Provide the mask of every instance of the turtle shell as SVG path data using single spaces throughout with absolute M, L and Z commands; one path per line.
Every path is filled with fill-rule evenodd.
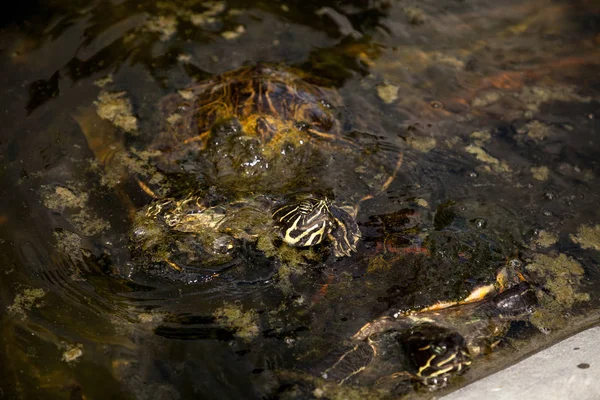
M 298 150 L 318 142 L 322 150 L 322 143 L 342 141 L 339 106 L 341 102 L 336 91 L 317 84 L 317 79 L 292 68 L 268 64 L 243 67 L 220 75 L 164 99 L 160 105 L 167 126 L 150 147 L 161 152 L 159 163 L 163 169 L 190 169 L 181 166 L 186 163 L 203 161 L 219 165 L 220 170 L 239 175 L 256 175 L 262 169 L 279 170 L 297 160 L 305 164 L 310 162 L 310 156 Z

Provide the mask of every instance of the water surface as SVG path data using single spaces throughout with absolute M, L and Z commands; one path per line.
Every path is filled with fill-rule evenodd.
M 362 325 L 391 309 L 408 310 L 463 296 L 476 286 L 491 282 L 509 260 L 520 260 L 525 277 L 537 290 L 539 305 L 531 316 L 513 326 L 495 352 L 477 360 L 469 372 L 450 383 L 449 391 L 598 322 L 600 245 L 598 120 L 600 116 L 599 45 L 600 8 L 592 1 L 488 1 L 197 1 L 154 2 L 115 1 L 59 1 L 29 5 L 3 21 L 0 33 L 1 126 L 0 147 L 0 321 L 0 398 L 88 399 L 299 398 L 376 395 L 431 397 L 431 393 L 406 386 L 388 394 L 376 385 L 335 389 L 312 373 L 329 351 L 350 338 Z M 136 182 L 145 165 L 105 161 L 116 154 L 141 154 L 164 129 L 166 116 L 160 109 L 161 98 L 218 74 L 258 62 L 291 66 L 319 79 L 342 100 L 344 135 L 365 153 L 365 167 L 333 153 L 326 163 L 305 166 L 314 179 L 294 182 L 296 190 L 323 190 L 350 204 L 373 192 L 374 198 L 361 203 L 357 218 L 363 237 L 356 255 L 340 259 L 332 256 L 298 265 L 265 256 L 253 243 L 246 243 L 229 265 L 164 271 L 136 258 L 131 246 L 132 215 L 153 201 Z M 396 177 L 382 194 L 373 188 L 391 172 L 398 158 L 403 161 Z M 258 185 L 255 194 L 277 191 Z M 185 180 L 202 181 L 187 170 Z M 108 113 L 106 99 L 118 112 Z

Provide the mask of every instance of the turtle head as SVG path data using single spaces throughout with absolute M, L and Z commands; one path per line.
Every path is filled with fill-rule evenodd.
M 424 385 L 433 389 L 445 386 L 450 377 L 467 369 L 471 363 L 471 357 L 465 340 L 458 332 L 429 323 L 422 323 L 411 328 L 401 340 L 407 354 L 412 364 L 414 374 Z
M 331 241 L 334 253 L 336 257 L 348 256 L 357 249 L 356 245 L 360 237 L 360 231 L 354 218 L 349 213 L 333 204 L 331 200 L 325 197 L 309 198 L 286 204 L 274 210 L 273 217 L 279 229 L 280 235 L 284 242 L 291 246 L 300 247 L 312 246 L 322 243 L 326 237 Z
M 321 243 L 327 236 L 333 228 L 334 222 L 329 211 L 329 207 L 331 203 L 327 198 L 308 198 L 302 200 L 286 204 L 278 208 L 273 211 L 273 217 L 280 230 L 280 235 L 284 242 L 291 246 L 300 247 L 313 246 Z

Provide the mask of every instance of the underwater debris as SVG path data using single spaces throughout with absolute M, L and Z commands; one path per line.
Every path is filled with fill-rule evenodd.
M 74 344 L 67 345 L 66 349 L 63 353 L 61 359 L 63 361 L 67 363 L 72 363 L 78 360 L 83 354 L 83 345 L 78 343 L 73 345 Z
M 378 84 L 376 88 L 378 97 L 386 104 L 390 104 L 398 99 L 398 95 L 399 87 L 395 85 L 386 83 Z
M 127 92 L 108 92 L 104 91 L 99 94 L 98 100 L 93 103 L 96 105 L 97 113 L 101 118 L 111 122 L 116 126 L 130 133 L 137 133 L 138 129 L 138 123 L 137 118 L 133 115 L 131 102 L 125 97 Z

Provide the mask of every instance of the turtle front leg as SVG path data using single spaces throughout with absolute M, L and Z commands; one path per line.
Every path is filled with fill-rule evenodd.
M 333 250 L 336 257 L 350 256 L 352 253 L 357 251 L 357 244 L 361 237 L 360 230 L 356 221 L 349 213 L 338 207 L 334 206 L 330 206 L 330 213 L 335 222 L 333 228 L 329 233 L 329 238 L 333 245 Z

